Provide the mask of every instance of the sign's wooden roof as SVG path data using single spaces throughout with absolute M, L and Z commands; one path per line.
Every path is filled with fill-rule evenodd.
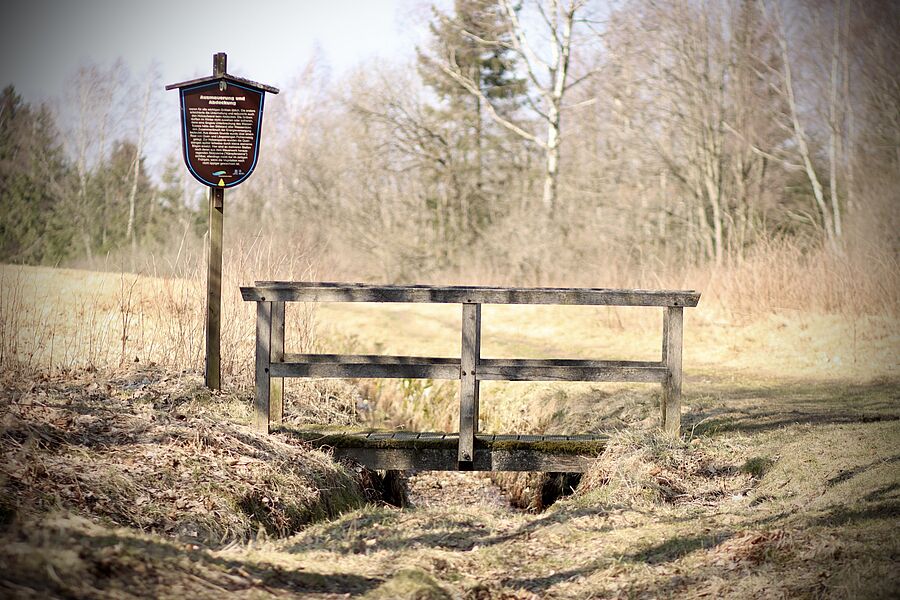
M 275 94 L 279 94 L 279 89 L 271 86 L 233 75 L 226 74 L 223 76 L 209 76 L 172 84 L 166 86 L 165 89 L 169 90 L 219 81 L 221 80 L 247 86 L 259 90 Z

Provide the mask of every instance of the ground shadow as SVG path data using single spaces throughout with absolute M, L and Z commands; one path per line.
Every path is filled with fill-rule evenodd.
M 818 425 L 864 423 L 900 420 L 900 381 L 882 380 L 865 384 L 844 383 L 790 382 L 782 385 L 740 386 L 712 383 L 700 383 L 685 396 L 685 403 L 692 407 L 683 417 L 682 427 L 696 436 L 712 436 L 727 433 L 762 433 L 793 425 Z
M 80 596 L 85 592 L 85 586 L 115 593 L 109 585 L 138 589 L 150 596 L 155 595 L 154 589 L 161 592 L 175 589 L 203 591 L 208 595 L 211 589 L 226 594 L 255 590 L 271 593 L 303 594 L 311 593 L 356 595 L 365 593 L 383 583 L 384 579 L 347 573 L 307 571 L 299 568 L 286 569 L 261 561 L 224 558 L 208 550 L 172 542 L 161 541 L 104 531 L 95 533 L 63 529 L 54 531 L 52 535 L 64 535 L 67 546 L 77 548 L 80 558 L 86 565 L 86 576 L 79 581 L 54 580 L 45 576 L 47 567 L 34 562 L 36 572 L 20 569 L 4 573 L 1 578 L 6 582 L 44 593 Z M 53 543 L 45 538 L 44 543 Z

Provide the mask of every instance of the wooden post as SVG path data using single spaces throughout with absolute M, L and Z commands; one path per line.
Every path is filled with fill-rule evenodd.
M 284 358 L 285 334 L 285 302 L 272 302 L 270 363 L 275 362 L 283 362 Z M 283 418 L 283 401 L 284 377 L 271 377 L 270 382 L 270 421 L 277 425 L 281 425 Z
M 254 418 L 254 428 L 261 433 L 269 433 L 270 413 L 270 372 L 272 325 L 272 302 L 260 300 L 257 304 L 256 333 L 256 351 L 255 374 L 256 392 Z
M 679 306 L 671 306 L 665 308 L 664 325 L 664 344 L 663 359 L 668 370 L 668 374 L 664 386 L 661 405 L 661 414 L 662 426 L 668 434 L 676 437 L 680 435 L 682 377 L 682 344 L 683 322 L 683 308 Z
M 209 243 L 207 281 L 205 385 L 213 390 L 221 390 L 221 290 L 224 206 L 224 188 L 209 188 Z M 225 53 L 216 53 L 213 58 L 213 76 L 222 77 L 226 74 L 227 58 Z
M 472 470 L 474 458 L 474 438 L 478 426 L 479 382 L 476 377 L 477 364 L 480 359 L 481 304 L 464 303 L 462 307 L 462 322 L 460 380 L 460 421 L 458 453 L 458 470 Z
M 209 247 L 208 256 L 206 308 L 206 349 L 205 382 L 208 389 L 221 390 L 221 357 L 220 353 L 221 317 L 222 254 L 223 232 L 223 209 L 224 189 L 216 188 L 210 188 L 209 195 Z
M 666 308 L 663 309 L 661 363 L 666 366 L 667 362 L 668 328 L 668 323 L 667 310 Z M 666 384 L 664 383 L 661 389 L 660 396 L 657 398 L 656 407 L 660 409 L 661 419 L 661 423 L 664 427 L 665 421 L 665 402 Z

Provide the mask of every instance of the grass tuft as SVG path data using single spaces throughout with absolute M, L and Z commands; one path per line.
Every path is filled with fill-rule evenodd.
M 453 597 L 429 574 L 419 569 L 404 569 L 396 573 L 383 584 L 365 595 L 366 599 L 375 600 L 449 600 Z
M 622 431 L 611 436 L 606 449 L 595 464 L 583 477 L 576 495 L 578 505 L 598 505 L 608 507 L 646 508 L 651 506 L 695 503 L 704 504 L 731 494 L 742 494 L 750 488 L 750 478 L 733 463 L 734 457 L 717 455 L 711 445 L 696 438 L 689 444 L 658 431 Z
M 764 456 L 755 456 L 746 460 L 741 468 L 741 471 L 757 479 L 761 479 L 775 462 L 775 461 L 768 457 Z

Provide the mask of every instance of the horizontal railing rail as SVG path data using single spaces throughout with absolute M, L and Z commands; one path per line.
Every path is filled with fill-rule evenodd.
M 252 287 L 241 287 L 242 296 L 245 301 L 356 302 L 390 303 L 517 304 L 599 305 L 626 306 L 692 307 L 698 304 L 701 293 L 693 291 L 607 289 L 603 288 L 509 288 L 473 286 L 383 285 L 353 283 L 260 281 Z
M 510 288 L 465 286 L 377 285 L 353 283 L 263 281 L 241 289 L 243 300 L 257 302 L 256 343 L 256 396 L 255 427 L 268 433 L 271 423 L 281 424 L 283 409 L 283 377 L 327 378 L 416 378 L 460 380 L 460 429 L 458 435 L 458 468 L 472 468 L 479 411 L 479 385 L 481 381 L 568 381 L 662 383 L 661 425 L 674 436 L 680 432 L 683 308 L 697 306 L 701 293 L 690 290 L 630 290 L 595 288 Z M 541 304 L 663 307 L 664 311 L 661 361 L 481 358 L 481 304 Z M 460 358 L 440 357 L 284 353 L 284 322 L 286 302 L 364 302 L 455 303 L 462 305 L 462 338 Z

